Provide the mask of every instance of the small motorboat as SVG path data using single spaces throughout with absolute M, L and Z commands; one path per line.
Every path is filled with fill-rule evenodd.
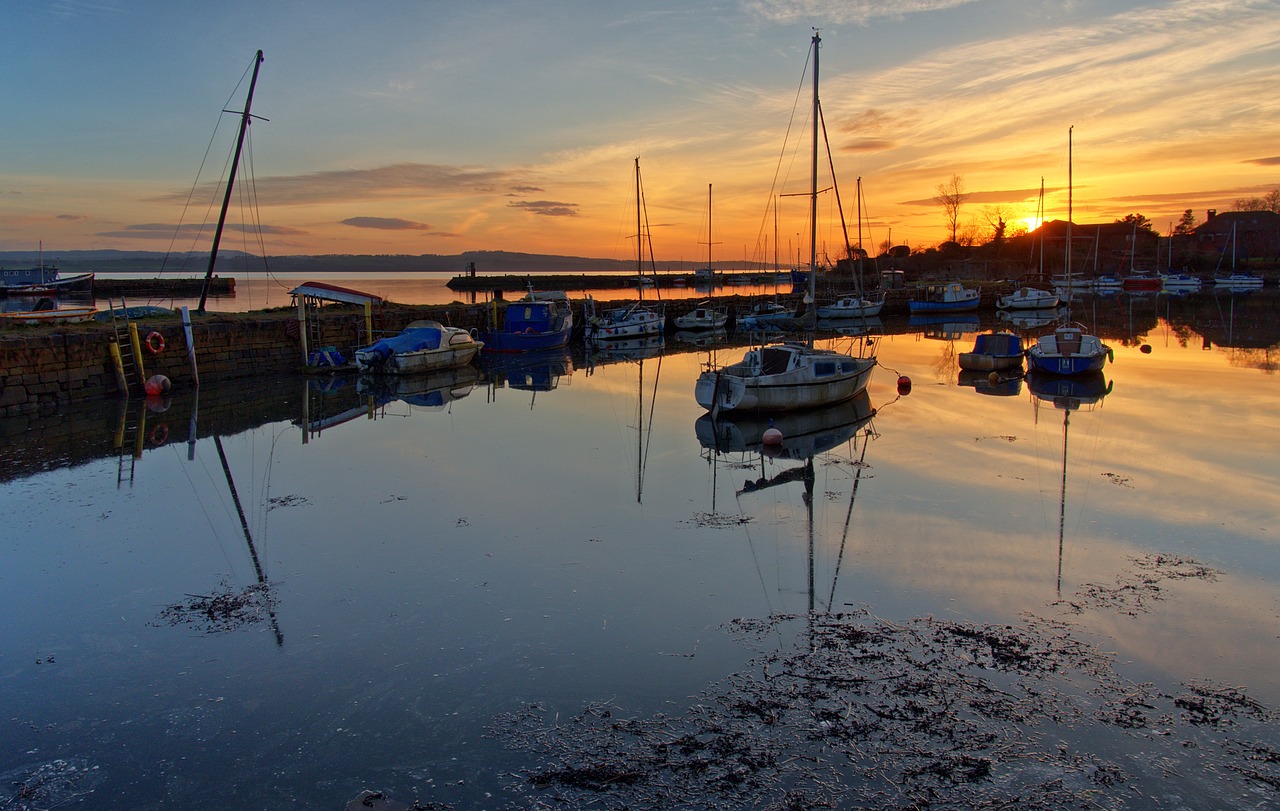
M 1009 332 L 980 333 L 976 338 L 972 352 L 959 353 L 958 360 L 960 368 L 967 371 L 996 371 L 1021 368 L 1024 357 L 1024 349 L 1020 335 Z
M 380 340 L 372 345 L 355 352 L 354 361 L 359 371 L 369 373 L 402 374 L 423 373 L 465 365 L 475 358 L 483 345 L 463 329 L 445 326 L 433 320 L 413 321 L 398 335 Z
M 1056 293 L 1047 291 L 1032 287 L 1021 287 L 1017 292 L 997 298 L 997 308 L 1011 310 L 1038 310 L 1051 309 L 1058 306 L 1061 297 Z
M 1055 375 L 1079 375 L 1102 370 L 1111 354 L 1111 349 L 1096 336 L 1086 333 L 1081 324 L 1069 324 L 1058 328 L 1050 335 L 1041 336 L 1027 352 L 1027 357 L 1030 368 Z

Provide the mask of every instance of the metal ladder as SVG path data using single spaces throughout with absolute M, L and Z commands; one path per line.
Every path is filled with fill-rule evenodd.
M 109 309 L 111 313 L 114 333 L 114 339 L 119 351 L 124 378 L 125 389 L 122 393 L 125 399 L 129 397 L 130 389 L 139 378 L 138 364 L 130 334 L 128 311 L 124 298 L 121 296 L 119 311 L 123 316 L 117 316 L 117 309 L 112 298 L 107 299 Z

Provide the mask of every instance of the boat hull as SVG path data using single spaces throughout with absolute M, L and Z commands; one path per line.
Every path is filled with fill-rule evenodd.
M 536 351 L 563 347 L 569 342 L 571 329 L 567 328 L 561 330 L 549 332 L 517 333 L 494 331 L 479 334 L 485 352 L 514 353 Z
M 407 375 L 439 371 L 468 364 L 476 357 L 483 345 L 461 329 L 445 327 L 435 322 L 414 322 L 397 337 L 380 341 L 372 346 L 355 351 L 354 363 L 359 371 L 372 374 Z
M 995 355 L 975 352 L 959 353 L 958 360 L 960 369 L 968 371 L 998 371 L 1021 368 L 1023 361 L 1023 355 Z
M 851 399 L 866 389 L 876 364 L 874 359 L 853 357 L 831 352 L 815 352 L 799 367 L 773 373 L 753 361 L 754 351 L 738 363 L 702 372 L 695 384 L 695 401 L 712 414 L 737 411 L 783 412 L 817 408 Z

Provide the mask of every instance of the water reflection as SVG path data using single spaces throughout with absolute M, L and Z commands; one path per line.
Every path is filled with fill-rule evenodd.
M 1058 517 L 1058 556 L 1057 589 L 1060 598 L 1062 590 L 1062 565 L 1066 519 L 1070 421 L 1072 413 L 1083 411 L 1088 412 L 1100 405 L 1104 397 L 1111 393 L 1112 385 L 1101 371 L 1068 377 L 1049 375 L 1034 369 L 1027 374 L 1026 379 L 1036 407 L 1036 418 L 1039 419 L 1040 406 L 1050 407 L 1062 414 L 1061 477 L 1060 499 Z
M 583 348 L 490 360 L 455 379 L 384 382 L 354 377 L 259 378 L 172 392 L 167 400 L 94 403 L 0 422 L 0 507 L 10 528 L 0 557 L 0 602 L 7 628 L 1 680 L 8 714 L 0 773 L 65 760 L 97 776 L 95 808 L 291 805 L 338 808 L 365 787 L 460 807 L 529 807 L 547 798 L 512 775 L 543 766 L 536 750 L 509 750 L 491 736 L 504 714 L 535 706 L 553 719 L 613 697 L 613 719 L 673 717 L 709 684 L 739 685 L 749 656 L 778 652 L 770 618 L 795 610 L 796 623 L 820 626 L 840 612 L 874 611 L 868 634 L 928 635 L 948 620 L 969 622 L 956 632 L 955 673 L 973 666 L 984 629 L 1016 627 L 1019 645 L 1047 625 L 1111 649 L 1119 678 L 1195 699 L 1183 685 L 1238 685 L 1251 701 L 1280 704 L 1273 643 L 1280 629 L 1272 604 L 1280 570 L 1271 528 L 1280 509 L 1274 438 L 1280 430 L 1276 377 L 1184 327 L 1197 305 L 1215 337 L 1247 324 L 1251 342 L 1275 329 L 1250 302 L 1197 304 L 1161 302 L 1168 338 L 1120 348 L 1105 380 L 1013 379 L 980 398 L 986 378 L 951 386 L 955 369 L 927 383 L 943 344 L 891 328 L 878 339 L 881 364 L 863 398 L 825 410 L 773 417 L 780 441 L 766 445 L 767 417 L 713 421 L 691 399 L 704 350 L 677 341 L 596 355 Z M 1184 723 L 1164 731 L 1061 730 L 1074 752 L 1121 761 L 1136 786 L 1150 758 L 1179 757 L 1180 797 L 1193 785 L 1212 795 L 1200 749 Z M 914 646 L 880 663 L 887 691 L 901 662 L 933 678 Z M 770 633 L 746 643 L 721 629 L 769 626 Z M 1098 319 L 1127 332 L 1123 301 Z M 899 373 L 918 380 L 910 395 L 892 399 Z M 1266 729 L 1256 739 L 1274 753 L 1280 745 Z M 180 743 L 182 758 L 156 757 Z

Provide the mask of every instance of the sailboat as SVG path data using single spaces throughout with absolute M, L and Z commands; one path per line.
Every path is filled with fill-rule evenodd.
M 1050 374 L 1068 376 L 1100 372 L 1113 351 L 1096 336 L 1088 333 L 1081 323 L 1066 323 L 1048 335 L 1040 336 L 1027 353 L 1029 368 Z M 1072 190 L 1071 170 L 1073 127 L 1069 131 L 1069 205 L 1064 265 L 1069 279 L 1071 270 L 1071 244 Z
M 710 362 L 695 383 L 695 400 L 714 416 L 722 412 L 745 411 L 786 411 L 813 408 L 849 400 L 865 390 L 876 365 L 875 354 L 859 357 L 829 349 L 815 348 L 811 330 L 806 342 L 793 341 L 761 346 L 748 350 L 739 362 L 722 366 Z M 819 55 L 820 37 L 816 32 L 812 38 L 813 72 L 813 120 L 810 197 L 810 269 L 807 302 L 814 299 L 817 256 L 818 143 L 821 114 L 819 99 Z
M 728 320 L 728 313 L 722 308 L 715 307 L 711 301 L 700 302 L 691 312 L 673 318 L 677 330 L 714 330 L 724 327 Z M 712 186 L 708 183 L 708 260 L 707 267 L 712 269 L 712 241 L 711 212 Z
M 588 340 L 593 342 L 640 339 L 660 335 L 665 327 L 665 308 L 661 305 L 646 305 L 643 300 L 644 284 L 638 287 L 638 301 L 606 310 L 599 317 L 594 314 L 595 300 L 588 297 L 589 312 L 586 321 L 586 335 Z M 652 275 L 656 280 L 656 267 L 653 262 L 651 243 L 646 220 L 638 156 L 635 160 L 636 216 L 637 228 L 637 278 L 644 278 L 644 249 L 648 244 L 652 269 Z
M 818 318 L 837 320 L 844 319 L 871 318 L 879 315 L 885 303 L 885 293 L 881 292 L 879 298 L 867 298 L 863 296 L 863 263 L 866 253 L 862 246 L 862 178 L 858 177 L 857 182 L 856 204 L 858 211 L 858 254 L 855 262 L 849 262 L 854 272 L 855 291 L 841 295 L 834 303 L 816 308 Z
M 1236 225 L 1233 221 L 1230 240 L 1231 260 L 1231 273 L 1226 276 L 1215 276 L 1214 281 L 1215 286 L 1225 288 L 1232 291 L 1241 291 L 1261 289 L 1263 285 L 1263 278 L 1249 274 L 1244 274 L 1236 272 Z M 1224 245 L 1224 255 L 1227 250 Z M 1218 262 L 1221 264 L 1221 255 Z

